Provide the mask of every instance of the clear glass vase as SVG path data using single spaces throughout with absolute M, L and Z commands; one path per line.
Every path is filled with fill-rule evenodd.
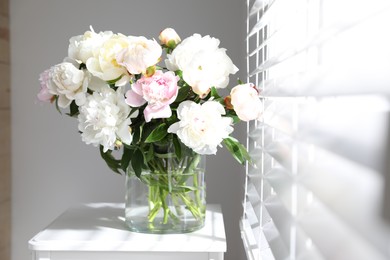
M 205 161 L 206 157 L 184 149 L 180 159 L 175 153 L 165 149 L 161 153 L 161 147 L 156 147 L 155 156 L 148 163 L 149 169 L 143 171 L 138 178 L 130 165 L 128 168 L 126 178 L 126 193 L 125 220 L 127 225 L 131 231 L 146 233 L 155 233 L 159 234 L 170 233 L 182 233 L 191 232 L 204 227 L 206 204 L 205 167 Z

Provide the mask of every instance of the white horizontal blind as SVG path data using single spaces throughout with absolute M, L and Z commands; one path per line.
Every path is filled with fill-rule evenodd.
M 388 124 L 390 101 L 390 0 L 247 0 L 248 12 L 247 28 L 248 80 L 262 88 L 263 116 L 260 121 L 248 123 L 248 147 L 256 165 L 247 167 L 246 196 L 244 202 L 244 212 L 241 228 L 248 259 L 284 259 L 381 260 L 390 259 L 390 227 L 383 219 Z

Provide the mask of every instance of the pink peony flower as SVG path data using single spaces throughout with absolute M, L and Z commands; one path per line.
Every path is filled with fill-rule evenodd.
M 248 121 L 252 120 L 257 119 L 261 116 L 261 111 L 262 107 L 258 92 L 255 88 L 250 82 L 246 84 L 238 85 L 232 89 L 230 94 L 231 96 L 231 103 L 233 106 L 233 108 L 239 118 L 244 121 Z
M 148 104 L 144 111 L 145 121 L 150 122 L 154 118 L 169 118 L 172 114 L 172 112 L 169 105 L 175 101 L 178 93 L 178 88 L 177 83 L 179 79 L 173 72 L 169 71 L 164 73 L 160 70 L 157 70 L 154 75 L 150 77 L 142 76 L 137 82 L 132 85 L 132 89 L 126 92 L 126 103 L 133 107 L 137 107 L 141 106 L 147 102 Z
M 53 100 L 54 95 L 50 93 L 48 86 L 49 83 L 50 85 L 50 77 L 49 72 L 50 74 L 50 69 L 48 69 L 40 74 L 39 80 L 41 85 L 41 88 L 38 94 L 37 95 L 38 99 L 43 102 L 49 102 Z

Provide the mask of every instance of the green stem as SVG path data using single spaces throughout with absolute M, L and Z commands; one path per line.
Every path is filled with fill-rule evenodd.
M 172 219 L 174 221 L 178 223 L 180 222 L 180 219 L 171 211 L 169 211 L 169 215 Z
M 203 208 L 204 206 L 200 198 L 200 189 L 198 179 L 198 174 L 194 174 L 193 176 L 193 180 L 195 191 L 194 190 L 195 195 L 195 199 L 197 207 L 203 211 Z
M 191 199 L 186 196 L 182 194 L 179 194 L 182 200 L 185 204 L 187 208 L 192 214 L 196 219 L 201 219 L 203 215 L 203 214 L 200 208 L 194 205 L 194 203 Z
M 182 216 L 183 214 L 183 212 L 180 205 L 178 197 L 176 193 L 174 193 L 170 196 L 172 197 L 172 201 L 174 205 L 176 212 L 178 216 Z
M 160 198 L 161 200 L 164 213 L 163 218 L 163 224 L 167 224 L 168 222 L 169 209 L 166 203 L 166 199 L 167 193 L 165 192 L 161 189 L 160 190 Z
M 158 186 L 150 185 L 149 188 L 149 206 L 150 210 L 148 216 L 148 218 L 149 222 L 153 222 L 156 217 L 158 213 L 161 208 L 162 204 L 160 199 L 158 195 L 159 193 L 160 188 Z
M 196 169 L 200 161 L 200 155 L 196 154 L 198 155 L 194 155 L 189 161 L 187 166 L 183 172 L 183 176 L 181 179 L 180 184 L 183 184 L 189 177 L 189 176 L 195 173 L 195 169 Z M 192 174 L 190 174 L 191 172 Z
M 153 209 L 149 212 L 148 216 L 149 222 L 153 222 L 159 211 L 161 207 L 161 203 L 156 203 Z
M 148 220 L 151 226 L 162 209 L 162 224 L 175 223 L 180 223 L 180 216 L 184 215 L 183 209 L 188 210 L 196 220 L 203 220 L 205 207 L 201 198 L 203 187 L 199 187 L 199 172 L 198 165 L 201 159 L 198 154 L 193 156 L 184 156 L 181 160 L 177 160 L 170 165 L 172 158 L 157 158 L 153 159 L 148 162 L 150 173 L 142 176 L 141 179 L 145 184 L 149 186 L 149 194 L 148 198 L 149 204 Z M 169 196 L 175 209 L 171 209 L 167 202 Z M 192 175 L 192 185 L 190 186 L 190 181 L 188 181 Z M 188 184 L 186 185 L 187 180 Z

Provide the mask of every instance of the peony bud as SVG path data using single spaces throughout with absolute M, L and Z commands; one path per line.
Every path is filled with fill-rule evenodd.
M 170 28 L 166 28 L 160 33 L 159 38 L 161 44 L 165 45 L 170 48 L 172 49 L 176 47 L 176 46 L 181 40 L 179 36 L 174 29 Z
M 149 77 L 153 76 L 156 71 L 156 66 L 150 66 L 145 70 L 147 71 L 143 74 L 147 77 Z
M 246 84 L 242 84 L 237 86 L 232 89 L 230 94 L 231 98 L 231 103 L 237 115 L 241 120 L 246 121 L 254 120 L 260 118 L 262 109 L 261 102 L 259 98 L 259 94 L 257 90 L 250 82 Z

